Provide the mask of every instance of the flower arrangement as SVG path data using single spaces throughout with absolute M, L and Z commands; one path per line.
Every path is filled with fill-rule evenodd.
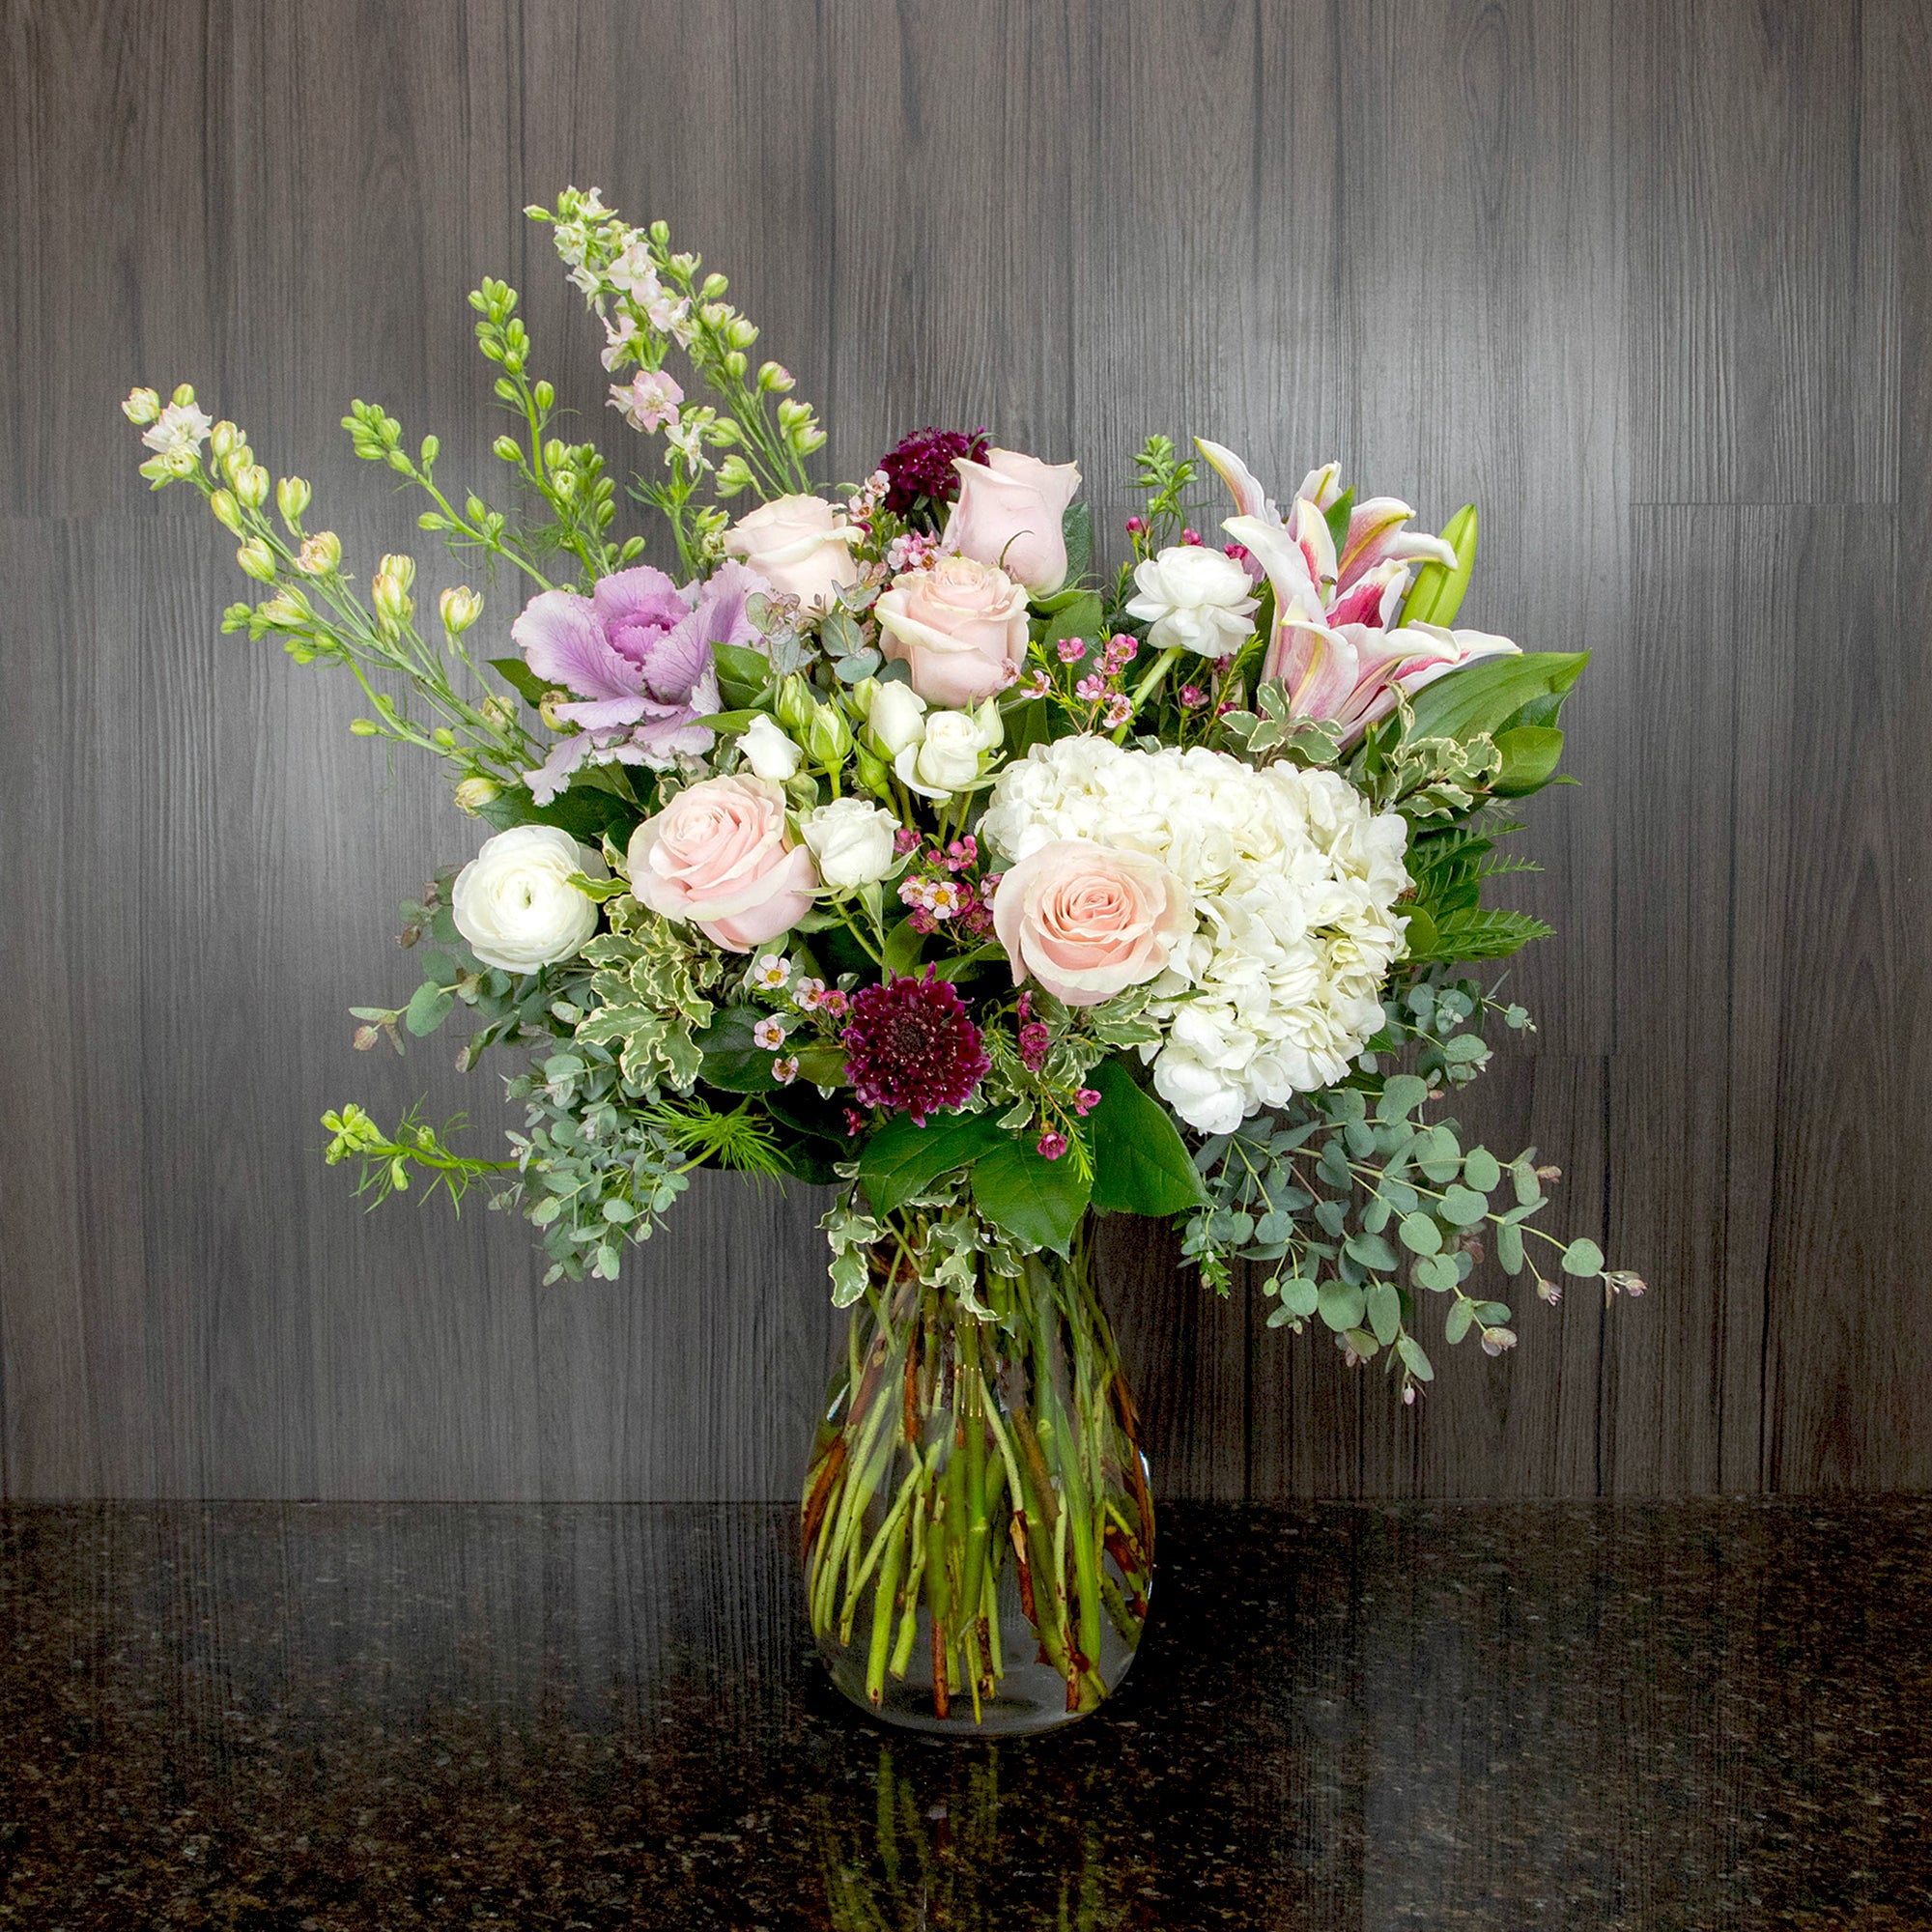
M 1636 1293 L 1588 1237 L 1563 1242 L 1534 1229 L 1553 1170 L 1465 1144 L 1442 1104 L 1485 1068 L 1487 1027 L 1530 1025 L 1466 969 L 1512 954 L 1547 928 L 1484 897 L 1508 873 L 1514 804 L 1556 778 L 1562 704 L 1586 662 L 1457 625 L 1477 547 L 1473 507 L 1429 536 L 1397 498 L 1356 497 L 1332 463 L 1308 472 L 1283 509 L 1231 449 L 1147 440 L 1124 564 L 1100 568 L 1076 468 L 997 446 L 986 430 L 922 429 L 831 495 L 811 475 L 826 433 L 701 259 L 572 189 L 541 220 L 602 329 L 612 408 L 663 453 L 629 489 L 668 526 L 660 564 L 618 523 L 617 486 L 593 443 L 564 441 L 512 290 L 488 280 L 469 298 L 511 427 L 496 440 L 507 505 L 440 482 L 439 444 L 360 401 L 344 421 L 356 453 L 422 493 L 420 525 L 509 596 L 508 650 L 478 657 L 484 596 L 452 584 L 419 624 L 415 560 L 385 554 L 362 589 L 298 477 L 270 478 L 235 424 L 210 421 L 186 388 L 128 398 L 153 484 L 198 487 L 260 590 L 223 624 L 354 676 L 369 699 L 355 732 L 431 753 L 490 836 L 404 912 L 426 973 L 402 1006 L 355 1008 L 360 1048 L 467 1021 L 464 1068 L 499 1047 L 521 1055 L 508 1158 L 471 1157 L 412 1115 L 390 1134 L 354 1105 L 327 1115 L 330 1150 L 378 1200 L 422 1175 L 455 1200 L 479 1179 L 540 1229 L 555 1278 L 611 1277 L 706 1164 L 828 1185 L 831 1286 L 853 1329 L 801 1497 L 812 1618 L 841 1684 L 902 1722 L 1018 1724 L 1093 1708 L 1131 1659 L 1151 1582 L 1154 1525 L 1133 1409 L 1090 1275 L 1094 1212 L 1168 1217 L 1212 1291 L 1247 1263 L 1276 1324 L 1329 1334 L 1349 1366 L 1379 1362 L 1410 1402 L 1434 1376 L 1425 1331 L 1498 1352 L 1513 1344 L 1512 1312 L 1478 1273 L 1490 1262 L 1551 1302 L 1565 1276 Z M 1197 484 L 1230 498 L 1212 538 Z

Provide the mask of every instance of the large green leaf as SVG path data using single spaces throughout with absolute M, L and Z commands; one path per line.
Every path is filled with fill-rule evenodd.
M 1462 742 L 1502 730 L 1525 706 L 1536 705 L 1546 713 L 1533 721 L 1546 726 L 1554 723 L 1554 713 L 1542 702 L 1568 694 L 1589 661 L 1589 652 L 1573 653 L 1532 653 L 1486 658 L 1448 673 L 1423 689 L 1412 701 L 1414 738 L 1446 737 Z
M 1498 797 L 1522 797 L 1548 785 L 1555 777 L 1564 743 L 1564 733 L 1553 726 L 1520 724 L 1495 733 L 1494 742 L 1502 759 L 1502 769 L 1490 789 Z
M 518 825 L 534 824 L 557 826 L 595 851 L 606 833 L 620 846 L 644 814 L 637 805 L 599 785 L 576 781 L 547 805 L 539 805 L 528 791 L 521 786 L 504 790 L 481 809 L 480 815 L 494 830 L 502 831 Z
M 1093 518 L 1091 506 L 1083 500 L 1070 503 L 1063 515 L 1063 534 L 1067 556 L 1067 582 L 1072 583 L 1085 574 L 1091 563 L 1093 552 Z
M 1078 1174 L 1067 1154 L 1050 1162 L 1024 1140 L 1003 1135 L 1001 1144 L 981 1155 L 971 1169 L 974 1201 L 984 1218 L 1032 1245 L 1065 1254 L 1090 1199 L 1090 1180 Z
M 505 656 L 489 660 L 490 666 L 533 708 L 538 707 L 545 693 L 554 687 L 537 675 L 522 658 Z
M 1206 1203 L 1207 1195 L 1183 1141 L 1166 1108 L 1137 1086 L 1127 1066 L 1117 1058 L 1102 1062 L 1090 1076 L 1103 1099 L 1089 1117 L 1095 1148 L 1092 1204 L 1099 1209 L 1151 1216 L 1170 1216 Z
M 1040 641 L 1043 648 L 1049 650 L 1063 640 L 1079 638 L 1095 646 L 1099 645 L 1104 625 L 1104 611 L 1100 598 L 1092 592 L 1084 592 L 1052 615 L 1042 634 Z
M 772 664 L 764 652 L 752 647 L 718 644 L 713 647 L 713 658 L 720 693 L 727 708 L 736 709 L 752 705 L 772 680 Z
M 906 1115 L 886 1122 L 869 1139 L 860 1160 L 859 1178 L 875 1214 L 891 1212 L 948 1173 L 1010 1141 L 992 1113 L 967 1115 L 948 1114 L 931 1118 L 923 1127 L 916 1126 Z
M 733 1008 L 720 1013 L 711 1026 L 693 1036 L 702 1055 L 702 1078 L 709 1085 L 730 1093 L 768 1093 L 779 1085 L 772 1072 L 774 1051 L 757 1046 L 753 1028 L 765 1015 L 756 1009 Z

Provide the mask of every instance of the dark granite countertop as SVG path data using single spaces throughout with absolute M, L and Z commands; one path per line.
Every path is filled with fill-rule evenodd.
M 880 1732 L 843 1705 L 819 1673 L 801 1620 L 788 1511 L 759 1506 L 316 1506 L 13 1507 L 0 1521 L 0 1925 L 56 1928 L 820 1927 L 1566 1926 L 1890 1928 L 1932 1924 L 1932 1500 L 1884 1499 L 1658 1506 L 1170 1508 L 1146 1654 L 1113 1705 L 1087 1723 L 1040 1740 L 960 1746 Z

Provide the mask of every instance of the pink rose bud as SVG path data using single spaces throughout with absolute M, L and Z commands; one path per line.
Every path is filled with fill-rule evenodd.
M 1081 482 L 1076 465 L 1050 465 L 1022 453 L 993 448 L 981 464 L 956 457 L 952 465 L 960 479 L 960 492 L 946 529 L 947 545 L 983 563 L 999 566 L 1037 595 L 1050 595 L 1064 583 L 1068 568 L 1062 520 Z

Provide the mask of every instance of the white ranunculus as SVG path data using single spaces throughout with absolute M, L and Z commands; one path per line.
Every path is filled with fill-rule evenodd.
M 799 822 L 800 836 L 811 853 L 822 884 L 838 892 L 849 891 L 884 878 L 895 859 L 895 838 L 899 822 L 889 812 L 857 797 L 840 797 L 805 814 Z
M 1125 606 L 1127 613 L 1150 623 L 1148 642 L 1158 651 L 1177 645 L 1213 659 L 1233 653 L 1252 632 L 1251 619 L 1258 606 L 1247 572 L 1239 562 L 1221 552 L 1198 545 L 1170 547 L 1138 566 L 1134 577 L 1140 594 Z
M 567 882 L 574 871 L 598 879 L 609 876 L 604 862 L 558 827 L 525 824 L 495 835 L 458 875 L 452 894 L 453 922 L 481 963 L 524 975 L 574 956 L 597 929 L 598 904 Z
M 1002 731 L 995 700 L 989 699 L 976 712 L 945 710 L 927 715 L 923 735 L 917 744 L 907 745 L 895 759 L 895 772 L 910 788 L 931 799 L 949 796 L 967 786 L 979 776 L 983 755 L 1001 743 Z
M 893 681 L 878 682 L 872 693 L 867 721 L 878 748 L 892 758 L 919 741 L 924 729 L 925 700 L 918 696 L 908 684 Z
M 755 775 L 772 781 L 782 782 L 797 774 L 802 754 L 799 747 L 769 715 L 759 714 L 740 736 L 738 746 L 741 755 Z

